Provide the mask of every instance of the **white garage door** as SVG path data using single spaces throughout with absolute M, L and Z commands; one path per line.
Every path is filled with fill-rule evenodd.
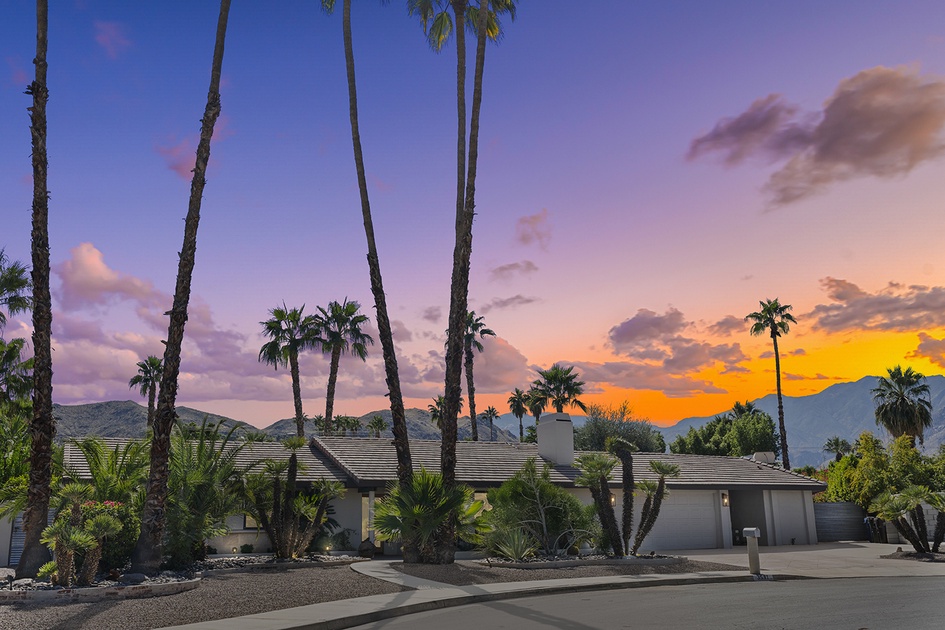
M 720 530 L 719 500 L 715 491 L 674 490 L 664 502 L 655 526 L 643 543 L 640 552 L 648 552 L 652 550 L 717 548 L 721 539 Z

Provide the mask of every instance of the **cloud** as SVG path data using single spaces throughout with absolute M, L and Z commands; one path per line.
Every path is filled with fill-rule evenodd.
M 506 340 L 500 337 L 488 337 L 483 340 L 483 352 L 475 355 L 474 369 L 475 385 L 476 391 L 484 394 L 505 393 L 528 382 L 533 378 L 529 369 L 526 357 Z
M 841 81 L 820 112 L 805 114 L 776 93 L 757 100 L 741 115 L 719 121 L 711 131 L 691 141 L 687 159 L 694 160 L 711 153 L 720 154 L 725 165 L 738 165 L 752 156 L 767 161 L 788 161 L 783 167 L 773 173 L 764 187 L 772 206 L 785 205 L 822 192 L 835 183 L 855 178 L 872 176 L 886 178 L 904 175 L 921 163 L 940 157 L 945 149 L 941 131 L 945 128 L 945 80 L 920 76 L 915 69 L 878 67 L 865 70 Z
M 21 60 L 17 57 L 9 56 L 4 58 L 10 73 L 9 78 L 10 76 L 9 82 L 13 85 L 19 87 L 26 86 L 30 81 L 29 75 L 23 67 Z
M 818 305 L 810 312 L 802 317 L 807 320 L 812 320 L 812 328 L 832 332 L 851 330 L 870 330 L 903 332 L 916 331 L 945 326 L 945 287 L 907 286 L 891 282 L 884 288 L 874 293 L 870 293 L 847 281 L 830 277 L 826 277 L 819 282 L 833 303 Z
M 493 280 L 509 280 L 518 275 L 526 275 L 538 271 L 538 267 L 530 260 L 523 260 L 523 261 L 501 265 L 490 270 L 490 274 Z
M 71 258 L 51 269 L 62 281 L 59 299 L 62 306 L 68 310 L 94 305 L 104 305 L 110 302 L 129 299 L 150 307 L 161 305 L 168 309 L 172 303 L 170 296 L 157 292 L 151 283 L 110 269 L 104 262 L 102 253 L 90 243 L 86 242 L 70 249 Z
M 507 298 L 494 298 L 489 302 L 479 307 L 480 314 L 485 314 L 493 310 L 514 308 L 542 301 L 536 297 L 529 297 L 518 294 Z
M 689 324 L 685 320 L 683 314 L 676 309 L 672 308 L 662 315 L 647 309 L 639 309 L 633 317 L 610 329 L 608 334 L 610 344 L 618 354 L 634 354 L 647 351 L 654 342 L 682 332 Z M 665 355 L 661 354 L 646 358 L 658 358 Z
M 516 224 L 516 238 L 522 245 L 530 245 L 536 242 L 542 250 L 546 250 L 551 238 L 551 226 L 548 220 L 548 210 L 543 208 L 540 212 L 519 218 Z
M 927 359 L 934 364 L 945 368 L 945 339 L 936 339 L 923 332 L 919 332 L 919 344 L 915 350 L 907 355 L 906 358 L 911 359 Z
M 196 155 L 196 149 L 199 137 L 195 135 L 191 135 L 179 141 L 175 144 L 161 146 L 157 146 L 155 149 L 164 159 L 168 168 L 173 171 L 179 176 L 186 181 L 192 180 L 192 172 L 195 167 Z
M 95 34 L 94 39 L 103 49 L 108 57 L 112 59 L 117 59 L 120 53 L 130 47 L 132 43 L 127 37 L 125 26 L 117 22 L 94 21 Z
M 817 373 L 814 375 L 807 375 L 788 373 L 782 373 L 782 378 L 789 381 L 825 380 L 831 380 L 836 381 L 845 380 L 843 377 L 827 376 L 821 373 Z
M 421 318 L 427 321 L 435 324 L 440 322 L 442 318 L 442 308 L 439 306 L 430 306 L 423 310 L 421 314 Z
M 781 356 L 805 356 L 807 352 L 803 349 L 799 348 L 791 351 L 785 352 L 780 352 Z M 764 359 L 769 359 L 774 358 L 773 350 L 762 352 L 759 356 L 759 358 Z
M 599 386 L 607 384 L 618 388 L 659 391 L 671 398 L 689 397 L 700 394 L 725 394 L 727 391 L 706 380 L 670 374 L 660 369 L 655 369 L 651 366 L 627 361 L 613 361 L 602 363 L 578 362 L 574 364 L 582 379 Z
M 711 325 L 707 329 L 709 333 L 719 336 L 729 336 L 733 334 L 747 330 L 747 325 L 744 318 L 729 315 Z
M 402 321 L 396 320 L 391 321 L 391 329 L 394 339 L 401 342 L 412 341 L 413 337 L 411 332 Z M 379 335 L 372 335 L 373 338 L 379 341 Z

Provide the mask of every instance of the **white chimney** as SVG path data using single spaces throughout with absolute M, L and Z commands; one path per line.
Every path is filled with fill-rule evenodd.
M 555 465 L 573 465 L 574 457 L 574 439 L 573 426 L 569 413 L 553 413 L 541 415 L 537 427 L 538 448 L 539 456 Z

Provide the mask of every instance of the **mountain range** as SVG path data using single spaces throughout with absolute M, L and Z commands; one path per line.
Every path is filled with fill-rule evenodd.
M 867 376 L 853 382 L 835 384 L 816 394 L 796 397 L 783 396 L 785 421 L 792 464 L 796 466 L 812 465 L 819 466 L 829 459 L 829 454 L 824 453 L 823 446 L 830 437 L 838 436 L 852 443 L 861 432 L 868 430 L 885 440 L 889 436 L 876 425 L 871 390 L 876 386 L 877 376 Z M 145 431 L 147 412 L 145 407 L 133 401 L 114 401 L 81 405 L 54 405 L 54 414 L 57 418 L 57 439 L 95 435 L 106 437 L 142 437 Z M 945 376 L 929 376 L 928 381 L 933 409 L 933 425 L 925 434 L 924 450 L 929 453 L 945 443 Z M 236 420 L 186 407 L 177 407 L 178 416 L 186 422 L 200 423 L 206 415 L 212 421 L 236 424 L 239 431 L 259 431 L 278 439 L 295 435 L 295 419 L 282 419 L 260 430 Z M 409 437 L 413 439 L 439 439 L 441 433 L 432 422 L 428 411 L 413 408 L 405 410 Z M 671 426 L 659 428 L 668 444 L 692 427 L 700 427 L 714 416 L 686 418 Z M 513 442 L 518 440 L 518 419 L 506 413 L 495 421 L 496 441 Z M 775 393 L 751 401 L 760 409 L 777 419 L 777 399 Z M 392 412 L 386 409 L 368 413 L 359 418 L 363 427 L 375 415 L 381 415 L 390 426 Z M 459 439 L 470 439 L 470 422 L 467 417 L 459 420 Z M 488 435 L 488 424 L 479 421 L 480 438 Z M 585 416 L 571 415 L 576 428 L 584 423 Z M 525 425 L 534 424 L 530 415 L 524 418 Z M 392 437 L 389 429 L 381 435 Z

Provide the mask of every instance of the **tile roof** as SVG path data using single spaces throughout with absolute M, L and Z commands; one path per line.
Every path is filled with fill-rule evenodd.
M 708 489 L 730 488 L 804 489 L 816 492 L 826 489 L 825 483 L 769 465 L 741 458 L 660 453 L 635 453 L 634 458 L 634 475 L 636 481 L 657 478 L 649 467 L 649 462 L 657 460 L 678 465 L 682 476 L 666 481 L 671 488 Z M 358 486 L 382 486 L 396 478 L 396 454 L 390 439 L 319 437 L 312 440 L 313 447 L 321 451 L 352 477 Z M 475 487 L 495 487 L 519 470 L 528 458 L 538 458 L 537 445 L 463 441 L 457 443 L 457 479 Z M 430 470 L 439 470 L 440 442 L 429 440 L 410 440 L 410 449 L 415 469 L 422 466 Z M 579 471 L 571 466 L 553 466 L 550 479 L 558 484 L 572 487 Z M 619 487 L 620 471 L 618 464 L 612 476 L 615 484 Z

